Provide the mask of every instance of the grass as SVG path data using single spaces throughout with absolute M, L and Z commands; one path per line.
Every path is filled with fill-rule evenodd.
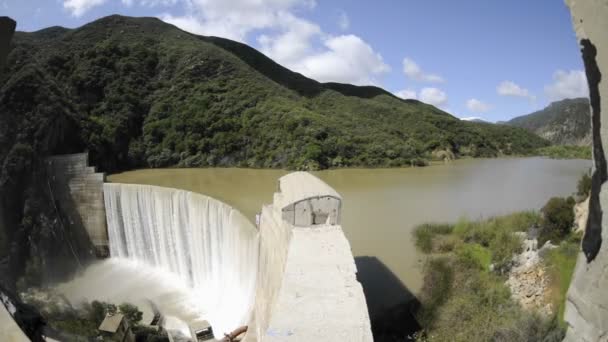
M 415 238 L 415 244 L 419 249 L 425 253 L 430 253 L 433 249 L 433 240 L 435 236 L 440 235 L 447 235 L 452 233 L 453 227 L 452 225 L 447 224 L 427 223 L 419 226 L 415 228 L 414 232 Z
M 592 157 L 591 146 L 578 146 L 558 145 L 554 145 L 537 149 L 536 153 L 541 156 L 545 156 L 554 159 L 591 159 Z
M 557 323 L 556 317 L 546 318 L 524 310 L 511 297 L 509 289 L 505 284 L 506 276 L 513 254 L 521 251 L 521 241 L 514 232 L 526 231 L 540 222 L 540 215 L 535 212 L 521 212 L 512 214 L 475 221 L 463 218 L 454 224 L 422 224 L 414 230 L 415 245 L 424 253 L 429 254 L 423 270 L 424 278 L 419 297 L 422 305 L 417 318 L 423 329 L 416 337 L 419 341 L 560 341 L 564 334 L 564 326 Z M 562 304 L 572 273 L 573 266 L 570 247 L 561 247 L 551 253 L 547 262 L 553 266 L 559 300 Z M 563 317 L 563 309 L 559 312 Z
M 457 258 L 459 262 L 470 268 L 477 268 L 480 270 L 486 271 L 489 270 L 492 259 L 492 254 L 490 250 L 478 244 L 474 243 L 472 244 L 464 244 L 459 247 L 456 251 Z
M 546 265 L 550 276 L 550 287 L 552 290 L 552 295 L 554 304 L 557 308 L 557 313 L 560 324 L 565 325 L 563 320 L 567 293 L 574 271 L 579 250 L 579 237 L 575 237 L 563 242 L 559 247 L 549 252 L 544 259 Z

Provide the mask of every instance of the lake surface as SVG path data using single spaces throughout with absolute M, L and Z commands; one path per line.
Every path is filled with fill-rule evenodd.
M 426 222 L 451 222 L 463 217 L 476 219 L 523 210 L 539 210 L 550 197 L 569 195 L 576 191 L 576 184 L 581 174 L 591 168 L 591 160 L 554 160 L 542 158 L 506 158 L 502 159 L 470 159 L 422 168 L 370 169 L 344 169 L 313 172 L 343 195 L 342 227 L 351 244 L 354 256 L 369 256 L 377 258 L 393 272 L 411 292 L 417 293 L 421 285 L 421 256 L 414 247 L 411 232 L 416 225 Z M 177 188 L 202 193 L 223 201 L 238 209 L 253 221 L 263 204 L 271 203 L 273 193 L 277 187 L 277 179 L 288 172 L 283 170 L 269 170 L 226 168 L 204 169 L 153 169 L 132 171 L 108 176 L 110 182 L 146 184 Z

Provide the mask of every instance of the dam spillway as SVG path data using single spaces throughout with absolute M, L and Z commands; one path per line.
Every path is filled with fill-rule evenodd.
M 241 326 L 249 326 L 244 342 L 279 341 L 326 341 L 347 340 L 367 342 L 373 341 L 365 296 L 356 277 L 357 271 L 350 245 L 340 226 L 342 198 L 334 189 L 308 172 L 295 172 L 280 178 L 272 204 L 261 207 L 258 227 L 254 227 L 240 212 L 225 204 L 207 196 L 182 190 L 146 185 L 107 183 L 103 186 L 110 256 L 118 261 L 128 259 L 170 272 L 196 294 L 192 306 L 210 323 L 217 338 Z
M 122 258 L 134 260 L 172 272 L 200 296 L 197 304 L 206 314 L 205 319 L 213 326 L 217 337 L 246 324 L 250 317 L 255 297 L 259 240 L 258 231 L 240 212 L 221 202 L 203 195 L 181 190 L 144 185 L 106 183 L 103 188 L 108 230 L 110 252 L 111 258 Z

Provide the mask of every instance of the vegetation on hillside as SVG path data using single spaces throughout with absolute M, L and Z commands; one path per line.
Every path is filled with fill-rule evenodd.
M 591 146 L 579 146 L 559 145 L 550 146 L 544 147 L 537 149 L 536 154 L 541 156 L 545 156 L 554 159 L 592 159 L 592 155 Z
M 414 230 L 415 244 L 419 250 L 428 255 L 423 271 L 424 279 L 420 295 L 421 307 L 417 314 L 422 330 L 416 337 L 421 341 L 561 341 L 565 332 L 563 317 L 566 293 L 574 270 L 581 237 L 571 232 L 574 199 L 570 198 L 551 198 L 539 213 L 523 212 L 477 221 L 462 219 L 454 224 L 422 224 Z M 521 241 L 515 232 L 526 232 L 533 227 L 540 228 L 541 241 L 549 239 L 560 245 L 543 256 L 542 262 L 549 274 L 550 295 L 555 311 L 553 317 L 544 317 L 537 313 L 524 310 L 511 297 L 509 289 L 505 283 L 514 255 L 522 251 Z M 585 184 L 584 179 L 578 184 Z
M 313 169 L 350 166 L 394 166 L 409 165 L 420 159 L 429 159 L 433 150 L 449 150 L 459 155 L 486 157 L 508 154 L 526 154 L 547 142 L 517 128 L 463 122 L 431 106 L 415 101 L 404 101 L 378 88 L 318 83 L 281 67 L 256 51 L 244 45 L 219 38 L 201 37 L 186 33 L 155 19 L 111 16 L 74 30 L 53 28 L 31 33 L 17 33 L 8 61 L 8 71 L 0 107 L 24 132 L 22 138 L 7 134 L 29 146 L 37 140 L 25 132 L 32 129 L 51 141 L 49 153 L 69 149 L 65 145 L 68 134 L 73 140 L 73 149 L 86 149 L 91 152 L 94 163 L 107 171 L 137 167 L 214 166 L 282 167 L 296 169 Z M 44 117 L 53 117 L 52 127 L 39 127 L 36 121 Z
M 542 110 L 510 120 L 505 124 L 523 128 L 535 133 L 557 145 L 569 145 L 590 146 L 591 142 L 591 124 L 589 100 L 586 98 L 576 98 L 574 99 L 566 99 L 552 103 Z

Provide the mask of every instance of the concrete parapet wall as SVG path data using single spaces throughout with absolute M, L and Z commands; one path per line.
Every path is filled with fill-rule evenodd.
M 53 156 L 46 160 L 47 172 L 50 187 L 54 196 L 55 204 L 62 216 L 64 224 L 77 228 L 79 226 L 83 227 L 95 249 L 95 254 L 99 257 L 104 257 L 108 255 L 108 237 L 107 233 L 105 209 L 103 197 L 103 184 L 106 176 L 102 173 L 97 173 L 94 167 L 88 166 L 88 153 Z

